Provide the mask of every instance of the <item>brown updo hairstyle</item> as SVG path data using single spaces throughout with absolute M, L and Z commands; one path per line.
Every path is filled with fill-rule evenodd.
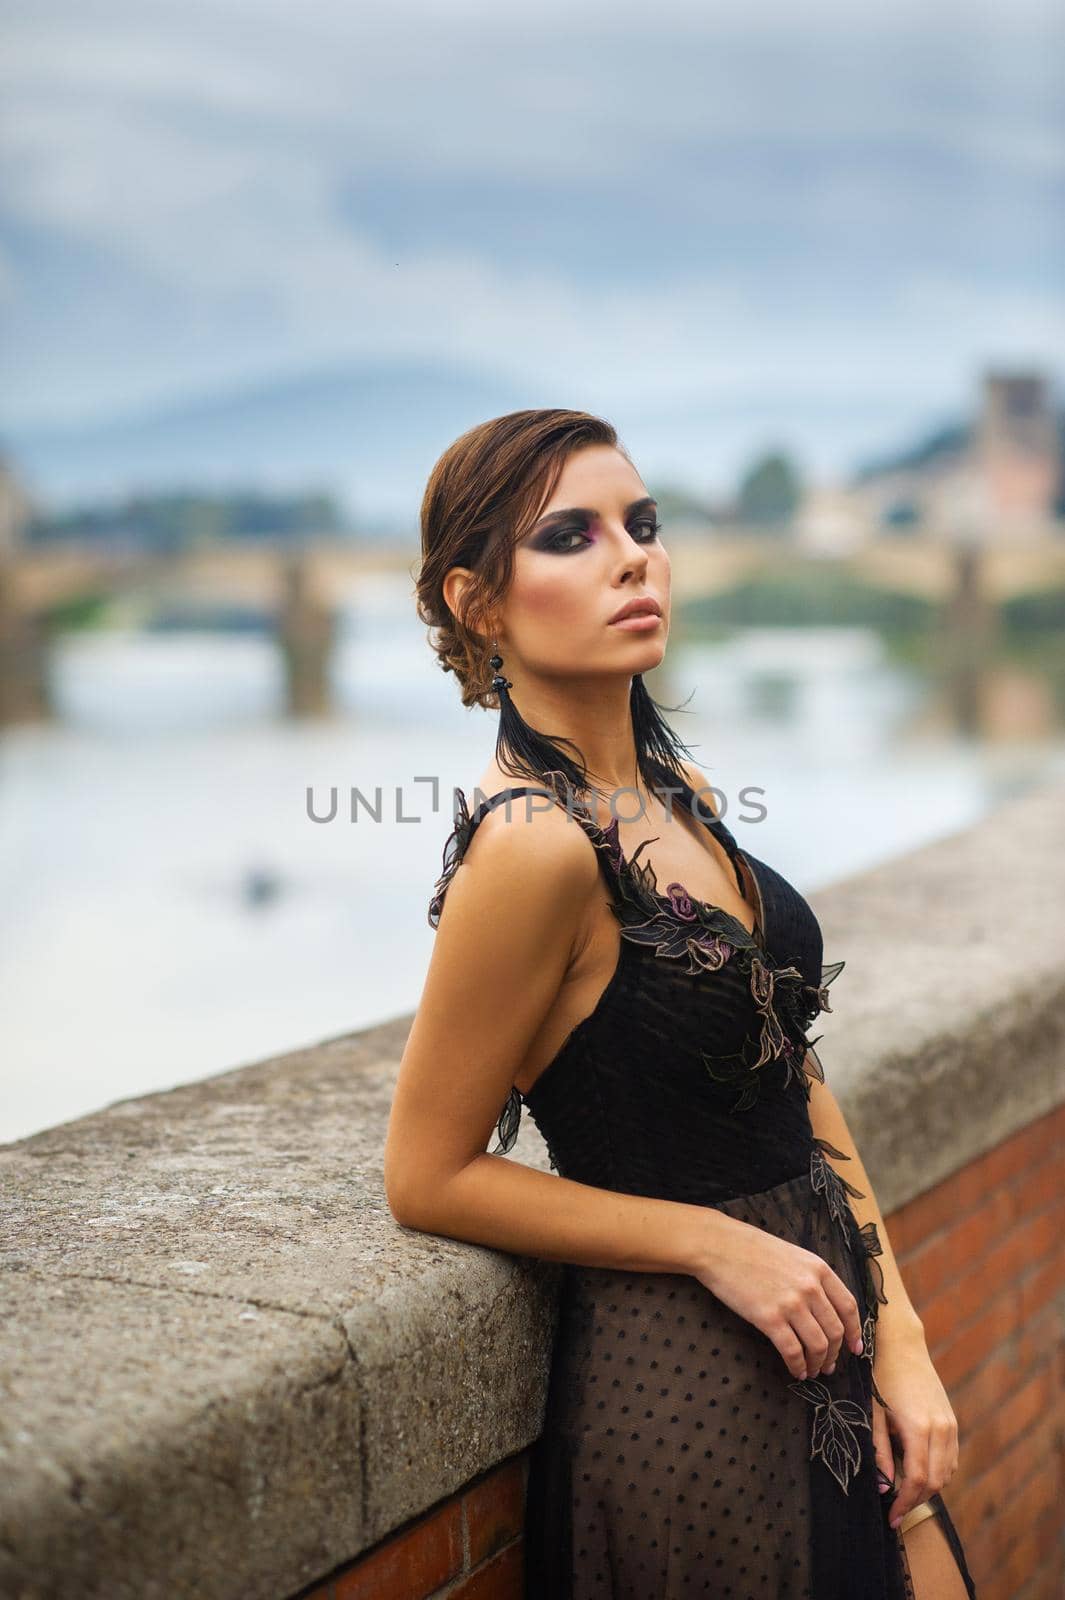
M 439 458 L 428 480 L 421 506 L 421 564 L 417 581 L 417 608 L 420 619 L 432 630 L 429 638 L 443 672 L 454 672 L 460 684 L 463 705 L 498 709 L 498 698 L 491 688 L 491 641 L 484 631 L 487 618 L 506 593 L 513 573 L 513 551 L 535 521 L 538 510 L 552 494 L 570 453 L 587 445 L 609 445 L 624 451 L 611 423 L 581 410 L 532 409 L 514 412 L 473 427 L 456 439 Z M 441 585 L 448 571 L 457 565 L 469 568 L 473 575 L 463 590 L 461 614 L 455 617 L 444 599 Z
M 507 592 L 513 573 L 515 547 L 533 526 L 540 509 L 553 492 L 569 454 L 588 445 L 610 445 L 631 460 L 609 421 L 583 411 L 550 408 L 516 411 L 470 428 L 445 450 L 430 474 L 421 505 L 421 561 L 416 583 L 417 613 L 430 630 L 430 641 L 442 670 L 457 675 L 464 705 L 501 710 L 496 756 L 503 770 L 561 774 L 577 788 L 586 788 L 589 775 L 573 743 L 526 725 L 506 689 L 497 694 L 492 685 L 490 616 Z M 638 763 L 648 785 L 661 782 L 663 766 L 670 777 L 680 775 L 679 754 L 689 750 L 664 720 L 638 673 L 633 679 L 630 700 Z M 443 596 L 443 579 L 454 566 L 468 567 L 472 575 L 463 590 L 459 615 L 452 614 Z M 577 760 L 566 753 L 566 746 L 577 753 Z

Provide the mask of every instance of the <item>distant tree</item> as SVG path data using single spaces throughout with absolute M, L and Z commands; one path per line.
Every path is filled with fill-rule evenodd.
M 741 479 L 737 501 L 737 511 L 740 521 L 761 526 L 773 526 L 788 523 L 793 516 L 801 499 L 801 484 L 796 466 L 788 456 L 779 452 L 771 452 L 757 459 Z

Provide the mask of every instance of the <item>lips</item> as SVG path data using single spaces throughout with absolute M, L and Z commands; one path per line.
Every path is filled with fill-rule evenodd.
M 609 620 L 612 624 L 634 616 L 648 616 L 661 617 L 661 608 L 656 601 L 649 597 L 645 597 L 628 602 Z

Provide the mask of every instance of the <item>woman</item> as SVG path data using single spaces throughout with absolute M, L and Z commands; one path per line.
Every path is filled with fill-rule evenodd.
M 958 1466 L 957 1424 L 901 1280 L 867 1176 L 807 1034 L 844 962 L 823 967 L 821 930 L 807 901 L 775 870 L 740 848 L 641 680 L 663 660 L 670 625 L 670 565 L 653 501 L 609 423 L 581 412 L 531 409 L 479 425 L 454 443 L 435 466 L 423 500 L 419 607 L 444 669 L 458 676 L 465 705 L 500 706 L 498 746 L 475 789 L 488 798 L 471 812 L 463 792 L 428 915 L 438 937 L 402 1061 L 385 1152 L 385 1185 L 394 1217 L 410 1227 L 565 1264 L 544 1427 L 530 1460 L 525 1527 L 526 1594 L 539 1600 L 673 1600 L 676 1596 L 953 1600 L 976 1594 L 941 1491 Z M 554 1174 L 499 1158 L 513 1143 L 523 1102 L 545 1136 Z M 849 1161 L 863 1191 L 839 1174 L 826 1157 Z

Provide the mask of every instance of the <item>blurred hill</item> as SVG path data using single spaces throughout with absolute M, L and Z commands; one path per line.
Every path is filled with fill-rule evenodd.
M 55 510 L 176 485 L 195 485 L 198 490 L 242 490 L 251 482 L 269 494 L 299 492 L 312 482 L 343 501 L 349 527 L 376 535 L 410 535 L 413 513 L 410 485 L 423 484 L 439 452 L 467 426 L 528 403 L 524 387 L 480 372 L 419 362 L 345 365 L 266 385 L 243 387 L 174 405 L 77 426 L 9 430 L 4 451 L 14 459 L 33 496 Z

